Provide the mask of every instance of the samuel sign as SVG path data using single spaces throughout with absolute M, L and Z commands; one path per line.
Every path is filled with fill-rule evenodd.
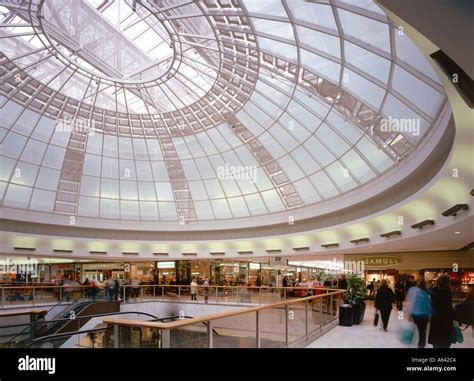
M 401 258 L 397 257 L 387 256 L 376 256 L 372 257 L 365 257 L 357 259 L 364 262 L 365 267 L 366 266 L 382 266 L 395 265 L 402 262 Z

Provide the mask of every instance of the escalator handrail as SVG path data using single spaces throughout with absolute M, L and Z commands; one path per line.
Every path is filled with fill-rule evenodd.
M 99 317 L 103 316 L 116 315 L 129 314 L 134 313 L 151 317 L 156 320 L 160 320 L 158 317 L 148 313 L 136 311 L 124 311 L 122 312 L 114 312 L 91 315 L 79 316 L 74 319 L 66 318 L 47 321 L 43 321 L 31 322 L 27 324 L 19 324 L 4 326 L 0 326 L 0 329 L 6 328 L 10 328 L 27 325 L 24 329 L 9 340 L 5 344 L 10 344 L 16 337 L 20 336 L 23 332 L 29 328 L 34 325 L 45 324 L 52 322 L 60 322 L 65 321 L 65 322 L 73 320 L 80 320 L 88 318 Z
M 103 327 L 105 328 L 98 328 L 87 330 L 70 332 L 55 334 L 44 336 L 41 337 L 33 340 L 25 345 L 25 349 L 30 347 L 38 342 L 46 340 L 52 338 L 58 338 L 62 337 L 73 336 L 79 334 L 94 332 L 99 332 L 103 331 L 107 329 L 107 327 Z

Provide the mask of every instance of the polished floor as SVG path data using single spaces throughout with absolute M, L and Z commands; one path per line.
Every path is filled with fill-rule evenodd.
M 387 332 L 382 331 L 381 322 L 376 328 L 373 324 L 375 309 L 372 302 L 368 303 L 364 318 L 361 325 L 349 327 L 338 326 L 333 329 L 307 346 L 307 348 L 417 348 L 418 337 L 416 336 L 410 346 L 402 343 L 399 338 L 399 332 L 402 325 L 403 319 L 398 320 L 398 311 L 394 308 L 391 313 L 389 322 Z M 463 332 L 464 343 L 452 345 L 452 348 L 474 348 L 474 331 L 470 328 Z M 426 348 L 431 348 L 431 344 L 427 344 Z M 406 320 L 409 316 L 402 316 Z

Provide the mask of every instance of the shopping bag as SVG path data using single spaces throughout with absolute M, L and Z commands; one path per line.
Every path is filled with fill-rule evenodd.
M 399 337 L 400 341 L 406 344 L 411 344 L 413 340 L 415 331 L 415 326 L 412 322 L 404 321 L 403 321 L 400 327 Z
M 373 321 L 374 326 L 377 326 L 379 321 L 379 314 L 377 310 L 374 317 L 374 323 Z
M 459 325 L 457 321 L 453 321 L 453 336 L 452 343 L 454 344 L 459 343 L 463 343 L 464 339 Z

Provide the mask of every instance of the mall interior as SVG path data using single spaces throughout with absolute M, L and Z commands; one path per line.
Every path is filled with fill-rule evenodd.
M 473 36 L 474 3 L 469 1 L 435 1 L 427 8 L 424 1 L 364 0 L 27 0 L 0 2 L 0 348 L 346 348 L 474 348 L 474 148 L 474 56 L 470 40 L 458 36 Z M 426 311 L 419 312 L 419 297 L 426 301 Z

